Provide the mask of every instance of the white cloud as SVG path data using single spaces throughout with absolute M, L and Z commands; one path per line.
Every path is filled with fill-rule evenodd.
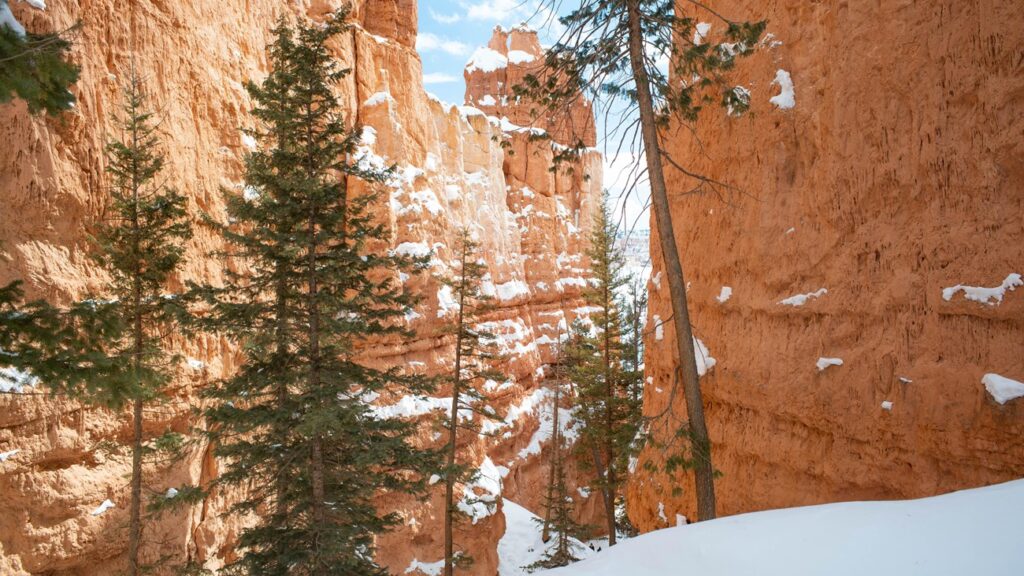
M 443 73 L 428 73 L 423 75 L 423 83 L 426 85 L 448 83 L 454 82 L 458 80 L 455 76 Z
M 422 33 L 417 36 L 416 49 L 420 52 L 427 52 L 436 50 L 440 50 L 449 54 L 458 56 L 462 56 L 469 53 L 469 46 L 461 42 L 438 36 L 431 33 Z
M 523 0 L 485 0 L 477 2 L 464 4 L 464 6 L 467 10 L 466 18 L 470 20 L 476 20 L 496 22 L 505 20 L 521 12 L 524 7 Z
M 432 9 L 428 9 L 431 16 L 434 20 L 442 24 L 453 24 L 458 22 L 461 20 L 461 16 L 458 14 L 449 14 L 451 15 L 440 14 L 436 12 Z

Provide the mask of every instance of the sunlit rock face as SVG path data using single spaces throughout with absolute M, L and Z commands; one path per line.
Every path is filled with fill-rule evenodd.
M 1024 79 L 1019 68 L 1024 40 L 1024 14 L 1017 3 L 944 1 L 919 4 L 721 2 L 714 9 L 732 19 L 767 19 L 769 34 L 756 56 L 740 63 L 732 78 L 751 92 L 751 113 L 737 118 L 708 108 L 694 132 L 672 130 L 666 146 L 678 162 L 737 188 L 683 196 L 695 183 L 669 170 L 669 196 L 687 280 L 695 332 L 718 362 L 701 382 L 715 455 L 719 514 L 843 500 L 918 497 L 1024 477 L 1024 400 L 997 403 L 981 381 L 988 372 L 1024 382 L 1024 289 L 1009 290 L 1013 274 L 1024 273 L 1024 169 L 1020 119 L 1024 111 Z M 629 489 L 630 517 L 645 530 L 676 523 L 676 514 L 695 517 L 692 479 L 640 473 Z M 672 400 L 676 422 L 652 427 L 662 439 L 686 417 L 681 393 L 672 395 L 675 356 L 671 321 L 659 339 L 653 330 L 648 338 L 646 414 L 661 414 Z M 651 315 L 671 317 L 667 282 L 651 283 Z M 651 236 L 655 278 L 664 269 L 655 234 Z M 723 32 L 722 23 L 700 14 L 711 25 L 710 36 Z M 998 290 L 954 290 L 960 285 Z M 660 462 L 664 456 L 651 450 L 646 456 Z
M 580 296 L 586 265 L 583 253 L 601 188 L 601 155 L 589 151 L 569 170 L 551 171 L 553 146 L 570 141 L 553 130 L 554 140 L 537 138 L 514 103 L 497 108 L 452 106 L 433 99 L 423 89 L 420 59 L 415 52 L 416 6 L 411 0 L 356 2 L 353 28 L 334 45 L 341 63 L 353 72 L 337 86 L 352 123 L 364 126 L 363 158 L 397 166 L 397 180 L 383 190 L 377 213 L 391 230 L 391 249 L 435 252 L 431 272 L 405 282 L 424 299 L 409 319 L 418 336 L 412 341 L 375 343 L 364 352 L 367 363 L 439 374 L 452 367 L 452 343 L 441 331 L 454 318 L 434 276 L 449 269 L 456 234 L 463 226 L 480 239 L 499 307 L 489 320 L 507 354 L 509 382 L 491 383 L 485 390 L 504 419 L 493 439 L 467 440 L 466 460 L 478 463 L 491 482 L 468 488 L 481 495 L 503 488 L 504 496 L 539 512 L 546 472 L 540 452 L 550 434 L 550 401 L 544 382 L 545 366 L 554 360 L 553 344 L 577 315 L 586 313 Z M 53 29 L 83 22 L 73 53 L 83 69 L 74 110 L 57 119 L 30 117 L 19 103 L 0 107 L 0 201 L 0 282 L 24 278 L 29 294 L 64 301 L 103 289 L 107 279 L 88 258 L 88 239 L 109 206 L 102 151 L 105 140 L 118 134 L 110 116 L 118 105 L 130 52 L 162 117 L 168 184 L 188 195 L 191 214 L 225 217 L 223 193 L 242 193 L 242 159 L 250 147 L 238 129 L 254 126 L 244 82 L 260 80 L 266 73 L 269 29 L 280 17 L 322 18 L 341 3 L 334 1 L 229 0 L 136 5 L 134 12 L 114 0 L 87 2 L 67 0 L 36 13 L 17 3 L 11 7 L 29 29 Z M 124 414 L 84 407 L 70 400 L 42 395 L 0 395 L 0 452 L 19 451 L 0 462 L 0 573 L 16 575 L 35 573 L 105 575 L 123 569 L 127 530 L 130 419 Z M 243 521 L 223 516 L 234 495 L 217 491 L 199 507 L 165 515 L 147 526 L 144 556 L 150 562 L 165 556 L 217 568 L 234 557 L 233 543 Z M 205 426 L 193 413 L 201 388 L 237 367 L 238 351 L 226 338 L 199 336 L 170 338 L 170 345 L 188 359 L 165 399 L 147 413 L 148 434 Z M 384 498 L 381 505 L 400 512 L 404 525 L 378 542 L 382 564 L 402 573 L 416 560 L 429 564 L 441 558 L 441 501 L 437 487 L 427 500 Z M 209 484 L 220 470 L 209 446 L 199 443 L 182 462 L 147 468 L 147 490 L 159 494 L 186 483 Z M 476 560 L 471 573 L 493 575 L 497 561 L 495 547 L 504 525 L 499 498 L 496 508 L 459 527 L 458 542 Z M 220 282 L 223 262 L 210 255 L 222 246 L 218 238 L 198 226 L 178 286 L 187 280 Z M 593 145 L 593 120 L 588 103 L 565 112 L 585 127 L 582 138 Z M 442 444 L 426 413 L 419 441 L 429 447 Z M 512 44 L 523 43 L 539 59 L 535 36 L 515 31 Z M 595 503 L 580 498 L 581 515 L 594 515 Z M 398 404 L 400 396 L 378 399 L 380 405 Z M 114 451 L 96 451 L 99 443 L 114 442 Z M 93 514 L 106 499 L 115 506 Z

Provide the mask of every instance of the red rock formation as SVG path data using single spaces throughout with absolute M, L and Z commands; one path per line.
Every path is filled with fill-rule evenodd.
M 487 47 L 482 47 L 473 54 L 464 71 L 466 83 L 466 103 L 496 117 L 505 117 L 514 125 L 541 129 L 549 133 L 555 141 L 571 145 L 582 142 L 584 146 L 593 147 L 596 143 L 595 121 L 591 103 L 582 97 L 554 113 L 544 110 L 527 100 L 515 95 L 514 88 L 523 84 L 524 79 L 529 73 L 542 78 L 544 54 L 536 32 L 522 26 L 507 31 L 499 26 L 495 29 Z
M 400 174 L 384 207 L 394 248 L 435 250 L 435 273 L 446 269 L 459 226 L 479 233 L 501 307 L 492 319 L 513 355 L 508 371 L 513 384 L 490 391 L 501 414 L 516 406 L 497 440 L 472 445 L 473 461 L 507 467 L 512 496 L 537 510 L 541 464 L 530 444 L 538 438 L 543 365 L 550 362 L 560 320 L 571 321 L 578 307 L 583 245 L 601 186 L 599 154 L 588 152 L 572 172 L 551 173 L 552 142 L 529 139 L 524 131 L 474 110 L 442 104 L 425 94 L 415 43 L 415 4 L 410 0 L 356 2 L 353 31 L 337 44 L 339 58 L 353 72 L 337 87 L 355 122 L 368 127 L 362 155 L 398 165 Z M 63 301 L 103 288 L 105 280 L 88 258 L 86 238 L 109 202 L 103 174 L 103 145 L 114 129 L 109 115 L 120 103 L 119 80 L 132 54 L 163 117 L 169 184 L 188 194 L 191 212 L 223 215 L 222 189 L 241 190 L 241 160 L 247 148 L 238 129 L 253 124 L 243 83 L 265 74 L 269 28 L 281 15 L 319 18 L 340 4 L 340 0 L 177 2 L 160 4 L 67 0 L 30 15 L 16 2 L 12 7 L 30 29 L 52 29 L 83 21 L 74 56 L 82 68 L 76 109 L 57 119 L 28 116 L 20 103 L 0 107 L 0 265 L 0 283 L 23 277 L 31 294 Z M 121 569 L 126 540 L 127 417 L 41 394 L 0 395 L 0 452 L 20 450 L 0 463 L 0 574 L 44 573 L 106 575 Z M 144 555 L 150 562 L 164 554 L 216 568 L 231 559 L 240 521 L 222 517 L 232 495 L 216 494 L 197 508 L 166 515 L 149 528 Z M 151 433 L 202 426 L 191 414 L 200 387 L 235 368 L 236 352 L 230 343 L 211 336 L 170 342 L 176 350 L 197 361 L 183 368 L 165 402 L 147 413 Z M 412 322 L 419 335 L 414 341 L 373 347 L 366 361 L 437 373 L 451 367 L 451 344 L 439 330 L 448 321 L 434 279 L 422 276 L 407 284 L 427 296 Z M 405 528 L 380 540 L 381 560 L 395 572 L 404 572 L 413 559 L 431 563 L 441 557 L 438 494 L 426 502 L 387 499 L 405 520 Z M 197 446 L 185 461 L 148 471 L 147 489 L 159 493 L 183 483 L 205 483 L 217 476 L 219 466 L 207 446 Z M 474 574 L 493 574 L 497 562 L 495 547 L 505 522 L 499 510 L 461 529 L 459 540 L 475 557 Z M 220 281 L 221 263 L 207 256 L 220 246 L 217 238 L 198 227 L 181 280 Z M 97 517 L 89 513 L 107 498 L 116 506 Z M 424 426 L 423 444 L 440 441 Z M 509 105 L 502 112 L 517 118 L 517 108 Z M 113 441 L 112 451 L 96 448 Z M 582 119 L 590 109 L 572 112 Z
M 685 130 L 673 131 L 669 151 L 698 171 L 736 186 L 739 193 L 680 196 L 694 184 L 674 172 L 670 177 L 670 199 L 687 277 L 695 331 L 718 363 L 702 381 L 715 457 L 719 514 L 843 500 L 917 497 L 1024 477 L 1024 399 L 996 404 L 980 381 L 989 372 L 1024 381 L 1024 290 L 1007 291 L 1001 303 L 969 301 L 960 293 L 944 299 L 943 288 L 959 285 L 998 286 L 1010 273 L 1024 273 L 1024 68 L 1024 12 L 1015 0 L 857 3 L 748 2 L 716 2 L 716 10 L 732 18 L 768 19 L 771 34 L 755 57 L 741 63 L 732 78 L 751 90 L 752 113 L 737 118 L 709 109 L 694 132 L 701 146 Z M 692 517 L 695 506 L 689 478 L 678 497 L 671 493 L 680 480 L 640 473 L 629 489 L 630 516 L 646 531 L 660 526 L 659 503 L 672 524 L 677 512 Z M 662 339 L 648 337 L 647 414 L 663 411 L 669 400 L 674 365 L 671 322 Z M 779 69 L 788 72 L 795 87 L 795 107 L 784 110 L 769 100 L 781 93 Z M 667 283 L 651 284 L 651 314 L 670 317 Z M 823 288 L 828 291 L 798 307 L 779 302 Z M 843 365 L 817 369 L 818 357 L 842 358 Z M 662 269 L 657 244 L 652 245 L 655 278 Z M 718 301 L 724 286 L 733 288 L 729 300 Z M 674 413 L 686 415 L 679 394 Z

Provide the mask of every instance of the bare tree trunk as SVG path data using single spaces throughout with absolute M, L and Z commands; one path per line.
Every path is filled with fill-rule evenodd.
M 636 85 L 642 132 L 651 189 L 651 198 L 669 285 L 678 354 L 680 361 L 694 463 L 698 520 L 707 520 L 715 518 L 714 470 L 711 458 L 711 446 L 706 426 L 690 320 L 687 305 L 686 287 L 670 214 L 653 103 L 648 76 L 644 63 L 644 47 L 639 0 L 627 0 L 630 61 Z

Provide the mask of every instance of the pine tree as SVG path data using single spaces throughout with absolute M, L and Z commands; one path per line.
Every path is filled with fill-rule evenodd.
M 98 235 L 98 260 L 112 276 L 111 291 L 105 304 L 106 313 L 119 317 L 124 331 L 106 343 L 106 355 L 121 360 L 129 379 L 126 386 L 105 386 L 89 398 L 114 406 L 129 403 L 132 408 L 132 463 L 128 562 L 130 576 L 141 574 L 140 551 L 143 537 L 142 516 L 143 455 L 150 450 L 144 444 L 144 405 L 155 398 L 170 380 L 175 363 L 160 343 L 187 318 L 187 309 L 180 295 L 167 294 L 167 283 L 183 262 L 185 241 L 191 237 L 191 227 L 187 217 L 185 196 L 164 186 L 161 175 L 165 160 L 152 113 L 147 110 L 143 86 L 133 67 L 125 90 L 125 100 L 120 117 L 122 140 L 111 141 L 107 147 L 109 162 L 107 170 L 112 179 L 112 214 L 103 224 Z M 176 442 L 173 435 L 153 441 L 155 445 Z
M 628 143 L 638 139 L 642 148 L 633 152 L 645 158 L 646 170 L 634 171 L 649 178 L 652 206 L 669 289 L 683 388 L 686 404 L 699 519 L 704 520 L 715 518 L 714 471 L 702 400 L 682 265 L 670 210 L 665 175 L 666 164 L 695 182 L 694 193 L 709 189 L 719 194 L 735 192 L 735 188 L 687 169 L 680 160 L 669 156 L 658 133 L 672 122 L 692 124 L 707 105 L 719 104 L 734 114 L 742 114 L 749 107 L 749 92 L 728 83 L 726 75 L 738 58 L 752 54 L 764 30 L 765 22 L 734 22 L 698 0 L 679 2 L 672 0 L 583 0 L 578 7 L 559 19 L 565 29 L 559 41 L 547 51 L 543 73 L 528 74 L 514 92 L 536 103 L 534 113 L 537 117 L 581 98 L 608 99 L 609 111 L 619 125 L 606 129 Z M 698 16 L 725 24 L 720 43 L 696 33 Z M 577 156 L 583 149 L 582 143 L 559 154 L 560 160 Z M 545 0 L 548 7 L 557 9 L 561 0 Z M 662 57 L 669 62 L 667 69 L 659 66 Z
M 623 364 L 622 322 L 618 292 L 625 282 L 621 275 L 625 264 L 623 255 L 615 243 L 615 228 L 609 214 L 608 196 L 595 216 L 588 255 L 592 277 L 584 291 L 584 298 L 594 311 L 591 316 L 592 330 L 576 320 L 567 356 L 572 380 L 578 385 L 574 415 L 582 427 L 577 449 L 591 458 L 597 478 L 595 488 L 600 490 L 605 510 L 610 545 L 616 544 L 616 506 L 621 487 L 626 478 L 628 460 L 638 427 L 636 406 L 631 397 Z
M 461 229 L 456 247 L 457 257 L 456 269 L 442 279 L 443 289 L 449 289 L 456 303 L 457 320 L 450 331 L 455 337 L 455 367 L 449 378 L 452 388 L 451 412 L 446 417 L 445 427 L 448 432 L 448 441 L 444 449 L 446 458 L 445 477 L 445 547 L 444 576 L 452 576 L 456 565 L 470 560 L 466 555 L 454 556 L 454 523 L 459 512 L 454 497 L 456 483 L 467 484 L 474 480 L 474 468 L 459 462 L 459 430 L 464 429 L 479 436 L 481 428 L 472 421 L 472 415 L 493 419 L 497 417 L 475 385 L 486 380 L 503 380 L 505 376 L 491 367 L 500 358 L 496 350 L 494 335 L 480 328 L 482 318 L 494 309 L 492 296 L 485 294 L 483 284 L 488 270 L 480 255 L 480 244 L 471 238 L 467 230 Z M 469 416 L 471 421 L 462 422 Z
M 422 270 L 427 262 L 387 253 L 388 231 L 371 212 L 378 201 L 376 190 L 392 173 L 374 168 L 355 156 L 360 130 L 348 127 L 333 89 L 348 71 L 339 68 L 327 44 L 346 29 L 347 10 L 329 16 L 325 22 L 277 23 L 269 50 L 271 72 L 260 85 L 248 84 L 260 129 L 250 131 L 259 148 L 245 159 L 246 195 L 227 194 L 229 224 L 217 225 L 230 247 L 225 256 L 239 259 L 248 267 L 244 276 L 227 269 L 225 287 L 205 290 L 211 309 L 210 325 L 237 338 L 244 350 L 244 362 L 235 374 L 208 392 L 215 404 L 207 412 L 219 456 L 226 460 L 220 483 L 244 487 L 244 495 L 231 512 L 253 516 L 257 522 L 241 532 L 238 543 L 240 553 L 230 572 L 257 575 L 375 575 L 384 573 L 374 560 L 373 538 L 399 522 L 397 515 L 379 513 L 373 500 L 381 491 L 415 493 L 425 490 L 424 471 L 437 468 L 436 454 L 411 446 L 415 423 L 375 416 L 368 402 L 380 392 L 426 393 L 434 383 L 422 376 L 402 375 L 398 368 L 379 371 L 360 362 L 360 355 L 373 340 L 410 337 L 402 319 L 414 301 L 397 280 L 400 271 Z M 369 184 L 370 191 L 356 195 L 349 187 L 352 178 Z
M 563 394 L 563 390 L 565 386 L 564 351 L 561 345 L 562 339 L 560 334 L 558 356 L 551 384 L 554 394 L 552 406 L 552 438 L 549 444 L 549 473 L 548 484 L 543 503 L 545 511 L 544 520 L 537 520 L 542 526 L 542 542 L 549 543 L 553 532 L 555 539 L 554 545 L 547 547 L 541 559 L 535 563 L 526 567 L 528 571 L 565 566 L 578 560 L 574 552 L 573 538 L 581 539 L 586 537 L 586 528 L 575 521 L 573 501 L 568 489 L 564 456 L 566 443 L 560 423 Z
M 17 97 L 25 100 L 31 113 L 43 111 L 54 115 L 73 107 L 75 100 L 67 88 L 78 80 L 79 68 L 69 60 L 70 42 L 68 38 L 78 26 L 60 33 L 38 34 L 27 32 L 13 16 L 8 5 L 8 0 L 0 0 L 0 105 Z M 30 1 L 32 5 L 38 7 L 42 2 Z

